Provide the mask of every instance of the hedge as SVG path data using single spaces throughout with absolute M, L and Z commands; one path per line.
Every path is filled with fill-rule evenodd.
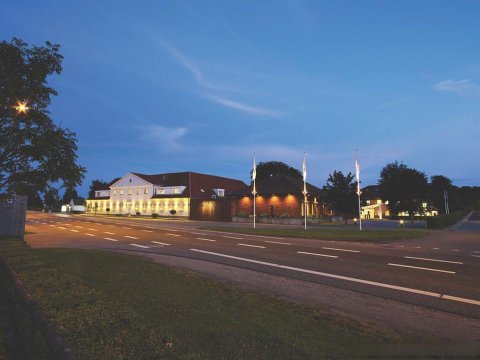
M 447 215 L 440 215 L 431 217 L 427 217 L 427 228 L 432 229 L 442 229 L 447 227 L 453 225 L 459 221 L 465 216 L 467 212 L 465 211 L 457 211 Z

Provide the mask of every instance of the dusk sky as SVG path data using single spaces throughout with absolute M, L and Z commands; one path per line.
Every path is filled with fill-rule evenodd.
M 382 166 L 397 160 L 431 175 L 446 175 L 457 185 L 480 185 L 480 1 L 298 1 L 239 1 L 12 1 L 6 0 L 0 8 L 0 39 L 9 41 L 16 36 L 31 45 L 43 45 L 46 40 L 60 44 L 64 58 L 62 74 L 48 79 L 59 92 L 50 109 L 53 120 L 77 133 L 80 163 L 89 170 L 79 193 L 85 196 L 92 179 L 110 180 L 129 172 L 154 173 L 194 171 L 235 178 L 248 182 L 254 151 L 258 161 L 279 160 L 300 169 L 304 151 L 307 155 L 308 181 L 321 188 L 332 170 L 354 171 L 355 148 L 358 148 L 364 186 L 376 183 Z

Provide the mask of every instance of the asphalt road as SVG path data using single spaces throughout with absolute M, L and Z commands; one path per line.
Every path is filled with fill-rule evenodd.
M 197 230 L 199 223 L 178 221 L 162 221 L 105 217 L 70 216 L 36 213 L 28 213 L 27 230 L 32 233 L 25 238 L 34 247 L 75 247 L 133 251 L 139 254 L 164 254 L 227 265 L 338 288 L 460 315 L 480 320 L 480 233 L 465 231 L 457 232 L 439 231 L 425 239 L 395 242 L 387 245 L 364 243 L 260 236 Z M 464 226 L 475 226 L 478 221 L 476 215 Z

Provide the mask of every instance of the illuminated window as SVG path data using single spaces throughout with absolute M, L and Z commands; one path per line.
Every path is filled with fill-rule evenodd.
M 148 194 L 148 190 L 146 187 L 144 190 L 144 194 Z
M 129 196 L 130 195 L 132 194 L 132 190 L 130 189 L 129 188 L 127 192 Z
M 117 195 L 117 191 L 115 190 L 114 189 L 113 195 Z
M 158 194 L 165 194 L 165 190 L 163 189 L 159 189 L 158 192 Z
M 120 190 L 120 195 L 123 195 L 124 194 L 124 190 Z
M 140 192 L 138 188 L 136 191 L 136 195 L 139 195 Z
M 179 194 L 180 193 L 180 189 L 179 188 L 175 188 L 174 190 L 174 194 Z

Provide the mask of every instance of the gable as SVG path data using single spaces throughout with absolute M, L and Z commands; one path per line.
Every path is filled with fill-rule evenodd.
M 131 173 L 128 173 L 116 182 L 109 187 L 112 188 L 129 187 L 138 186 L 147 186 L 145 185 L 151 186 L 152 184 L 136 175 Z

